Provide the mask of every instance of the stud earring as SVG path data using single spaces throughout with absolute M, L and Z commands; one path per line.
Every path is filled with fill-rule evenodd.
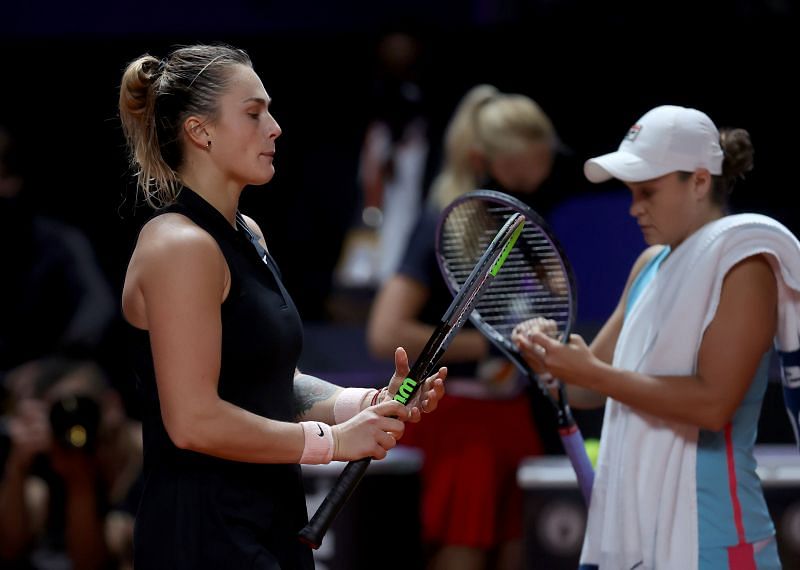
M 207 141 L 207 150 L 210 150 L 212 145 L 212 143 L 209 139 L 209 141 Z

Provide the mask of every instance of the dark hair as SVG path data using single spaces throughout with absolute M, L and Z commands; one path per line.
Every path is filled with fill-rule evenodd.
M 137 169 L 138 186 L 142 189 L 146 201 L 153 207 L 173 203 L 181 186 L 177 172 L 184 158 L 181 131 L 184 120 L 190 115 L 201 115 L 213 120 L 218 110 L 219 97 L 228 85 L 232 67 L 236 65 L 252 66 L 249 56 L 242 50 L 223 45 L 197 45 L 175 49 L 162 61 L 150 55 L 143 55 L 129 64 L 124 72 L 120 88 L 119 107 L 120 117 L 130 152 L 132 165 Z
M 741 178 L 753 168 L 754 149 L 749 134 L 746 130 L 738 128 L 722 128 L 720 132 L 720 144 L 724 156 L 721 175 L 713 175 L 712 180 L 712 191 L 711 198 L 713 203 L 726 208 L 728 199 L 733 190 L 736 181 Z M 680 172 L 680 180 L 687 180 L 692 174 L 687 172 Z

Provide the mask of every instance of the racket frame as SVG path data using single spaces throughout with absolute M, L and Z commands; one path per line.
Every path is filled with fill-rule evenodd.
M 560 439 L 576 473 L 580 489 L 587 506 L 590 502 L 594 471 L 586 451 L 582 435 L 573 417 L 563 383 L 557 381 L 556 391 L 559 398 L 554 398 L 548 385 L 553 381 L 552 376 L 547 383 L 544 377 L 539 377 L 526 363 L 513 342 L 481 317 L 479 311 L 472 311 L 469 317 L 475 327 L 479 330 L 516 366 L 518 370 L 536 385 L 555 409 Z M 464 194 L 449 204 L 442 213 L 443 219 L 465 202 L 479 200 L 509 209 L 512 216 L 522 214 L 546 238 L 556 253 L 568 285 L 570 310 L 560 342 L 568 342 L 577 315 L 577 289 L 574 273 L 564 250 L 546 221 L 532 209 L 521 201 L 507 194 L 497 191 L 480 189 Z M 448 288 L 454 295 L 458 288 L 457 280 L 446 263 L 445 257 L 441 251 L 444 223 L 439 223 L 436 236 L 436 258 Z M 524 234 L 520 239 L 517 251 L 526 254 Z

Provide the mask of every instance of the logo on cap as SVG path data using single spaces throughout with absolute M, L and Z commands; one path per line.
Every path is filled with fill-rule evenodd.
M 635 124 L 630 128 L 625 137 L 625 140 L 632 142 L 636 139 L 643 127 L 639 124 Z

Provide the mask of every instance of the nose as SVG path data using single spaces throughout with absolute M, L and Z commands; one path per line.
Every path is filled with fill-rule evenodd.
M 641 201 L 637 200 L 635 196 L 631 200 L 631 204 L 629 209 L 629 213 L 632 217 L 637 218 L 643 213 L 643 208 L 641 204 Z
M 282 134 L 282 130 L 280 126 L 273 116 L 270 114 L 269 116 L 270 120 L 268 126 L 268 135 L 270 139 L 276 139 Z

